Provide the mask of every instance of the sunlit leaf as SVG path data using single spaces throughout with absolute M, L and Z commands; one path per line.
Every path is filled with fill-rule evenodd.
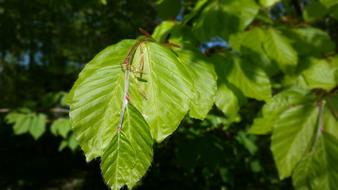
M 318 108 L 310 104 L 311 105 L 298 105 L 291 108 L 283 112 L 280 116 L 276 122 L 273 132 L 272 136 L 271 149 L 273 153 L 274 159 L 278 169 L 279 175 L 281 179 L 285 178 L 291 175 L 294 169 L 306 152 L 312 145 L 311 141 L 313 137 L 316 127 L 318 112 Z
M 222 82 L 219 82 L 216 95 L 215 104 L 217 107 L 219 109 L 227 116 L 230 121 L 238 121 L 240 120 L 240 116 L 238 112 L 239 112 L 240 106 L 242 104 L 241 99 L 243 99 L 242 94 L 241 94 L 235 90 L 228 87 L 226 83 Z
M 139 112 L 133 106 L 129 105 L 127 109 L 121 131 L 116 133 L 102 156 L 101 168 L 104 177 L 108 185 L 114 190 L 118 190 L 125 185 L 127 185 L 131 188 L 135 185 L 140 178 L 144 175 L 151 163 L 153 153 L 152 152 L 152 140 L 149 127 Z
M 300 55 L 320 55 L 327 52 L 334 51 L 335 47 L 334 43 L 327 32 L 324 31 L 317 28 L 309 27 L 305 27 L 303 28 L 294 28 L 289 30 L 285 30 L 285 35 L 288 36 L 291 41 L 292 45 L 298 53 Z
M 302 71 L 302 75 L 304 78 L 306 82 L 311 89 L 319 88 L 324 90 L 329 91 L 335 87 L 336 87 L 337 83 L 335 79 L 335 70 L 326 60 L 320 59 L 312 58 L 308 60 L 309 67 Z
M 208 63 L 208 60 L 197 53 L 192 51 L 186 50 L 177 50 L 178 55 L 182 63 L 186 65 L 190 72 L 193 82 L 192 81 L 193 86 L 194 96 L 192 97 L 190 111 L 190 116 L 194 118 L 200 119 L 204 119 L 208 113 L 214 103 L 217 86 L 216 82 L 217 78 L 213 65 L 210 63 Z
M 163 21 L 161 24 L 156 27 L 152 35 L 152 37 L 156 40 L 160 42 L 164 42 L 167 37 L 169 33 L 175 25 L 177 23 L 174 21 Z
M 280 69 L 284 71 L 285 73 L 289 73 L 295 69 L 295 65 L 296 67 L 298 61 L 298 57 L 297 53 L 290 44 L 287 38 L 283 36 L 280 32 L 274 29 L 269 29 L 266 33 L 266 40 L 264 44 L 264 47 L 265 51 L 270 58 L 271 59 L 277 63 Z
M 265 7 L 269 7 L 275 4 L 281 0 L 259 0 L 260 4 L 264 6 Z
M 233 35 L 231 35 L 229 42 L 233 49 L 237 51 L 243 56 L 245 56 L 256 65 L 260 66 L 261 67 L 270 75 L 274 75 L 278 70 L 278 65 L 274 62 L 271 61 L 264 50 L 263 45 L 266 41 L 267 35 L 265 31 L 261 28 L 259 27 L 255 27 L 250 30 L 243 32 L 237 33 Z
M 219 70 L 224 71 L 224 73 L 217 77 L 222 77 L 241 91 L 245 96 L 259 100 L 268 100 L 271 96 L 271 86 L 270 81 L 266 73 L 259 67 L 251 63 L 248 59 L 227 54 L 228 55 L 222 56 L 217 56 L 214 60 L 216 65 L 216 69 Z

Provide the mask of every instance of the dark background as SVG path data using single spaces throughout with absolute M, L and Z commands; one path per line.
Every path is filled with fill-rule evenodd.
M 140 35 L 139 27 L 151 32 L 161 21 L 154 2 L 150 0 L 117 0 L 105 2 L 97 0 L 0 0 L 0 109 L 7 109 L 11 110 L 26 107 L 39 112 L 44 112 L 57 104 L 49 104 L 47 97 L 51 94 L 69 90 L 84 64 L 105 47 L 126 38 L 135 38 Z M 208 119 L 204 121 L 194 120 L 187 118 L 183 121 L 178 131 L 162 143 L 155 145 L 153 165 L 136 189 L 276 189 L 292 189 L 290 180 L 279 181 L 277 173 L 269 147 L 269 136 L 258 137 L 245 135 L 243 132 L 261 108 L 262 103 L 250 99 L 247 104 L 241 109 L 242 121 L 234 126 L 227 126 L 222 119 L 222 114 L 215 109 L 212 110 Z M 0 190 L 27 190 L 31 189 L 66 190 L 80 189 L 85 190 L 99 190 L 108 189 L 102 179 L 99 166 L 99 159 L 86 164 L 84 155 L 79 148 L 74 151 L 67 148 L 61 151 L 57 150 L 62 138 L 53 136 L 48 130 L 41 138 L 36 141 L 29 135 L 14 135 L 11 126 L 5 123 L 4 117 L 9 110 L 1 110 L 0 115 Z M 50 118 L 56 118 L 60 115 L 46 111 Z M 186 1 L 188 5 L 195 1 Z M 225 131 L 224 125 L 230 128 Z

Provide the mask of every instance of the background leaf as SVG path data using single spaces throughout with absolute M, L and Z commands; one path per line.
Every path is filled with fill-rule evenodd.
M 191 102 L 190 112 L 189 113 L 191 117 L 199 119 L 204 119 L 212 107 L 214 103 L 217 86 L 216 81 L 217 81 L 217 77 L 212 64 L 208 62 L 206 58 L 192 51 L 184 50 L 186 51 L 177 50 L 178 56 L 182 63 L 186 65 L 191 74 L 193 87 L 193 96 Z
M 292 47 L 286 37 L 282 36 L 277 30 L 273 29 L 269 29 L 266 33 L 266 40 L 264 43 L 264 48 L 266 53 L 270 58 L 271 59 L 277 63 L 280 69 L 286 73 L 290 73 L 294 69 L 297 64 L 298 60 L 297 53 Z
M 69 119 L 63 118 L 59 118 L 53 122 L 50 129 L 53 135 L 54 134 L 56 136 L 60 135 L 64 138 L 66 138 L 71 129 L 71 128 L 70 124 Z
M 328 61 L 314 58 L 311 58 L 307 60 L 309 65 L 306 69 L 302 71 L 302 75 L 310 88 L 313 89 L 317 88 L 322 89 L 329 91 L 335 87 L 336 87 L 337 83 L 335 79 L 335 69 L 331 67 L 332 66 L 326 62 Z
M 225 55 L 226 57 L 221 56 L 215 57 L 216 69 L 225 73 L 218 77 L 225 77 L 225 80 L 232 84 L 235 87 L 241 90 L 246 97 L 254 98 L 258 100 L 268 100 L 271 96 L 271 86 L 269 78 L 263 70 L 255 65 L 250 63 L 249 59 L 233 56 L 229 54 L 230 55 Z
M 196 36 L 200 41 L 208 40 L 210 38 L 215 36 L 220 35 L 226 39 L 228 39 L 229 35 L 236 32 L 244 30 L 244 28 L 250 24 L 257 13 L 259 8 L 255 2 L 251 0 L 231 0 L 229 1 L 210 1 L 201 12 L 196 21 L 194 22 L 193 29 Z

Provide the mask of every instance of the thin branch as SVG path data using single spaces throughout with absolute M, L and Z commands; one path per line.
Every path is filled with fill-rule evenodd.
M 133 57 L 136 51 L 139 46 L 144 40 L 140 40 L 132 46 L 128 53 L 128 54 L 123 63 L 125 69 L 124 88 L 122 104 L 121 112 L 119 121 L 118 126 L 118 133 L 121 131 L 124 117 L 125 113 L 129 100 L 128 94 L 129 88 L 129 73 L 131 69 L 131 65 L 133 60 Z
M 10 109 L 6 108 L 0 108 L 0 113 L 6 113 L 10 111 Z
M 297 0 L 291 0 L 291 2 L 294 8 L 296 15 L 296 16 L 301 17 L 302 17 L 302 8 L 299 1 Z

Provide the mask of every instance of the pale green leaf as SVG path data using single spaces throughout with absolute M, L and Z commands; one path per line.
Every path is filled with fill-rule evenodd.
M 55 120 L 52 124 L 50 129 L 53 135 L 54 134 L 56 136 L 60 135 L 64 138 L 66 138 L 68 134 L 71 129 L 69 119 L 64 118 L 60 118 L 56 120 Z
M 20 117 L 19 115 L 15 121 L 13 128 L 14 132 L 14 134 L 18 135 L 23 134 L 29 132 L 31 124 L 33 117 L 33 115 L 31 114 L 21 114 L 21 116 Z
M 135 44 L 136 40 L 124 40 L 117 44 L 108 47 L 95 56 L 93 60 L 89 62 L 81 72 L 77 80 L 68 95 L 67 99 L 70 104 L 70 118 L 73 131 L 82 149 L 86 155 L 88 161 L 103 154 L 103 150 L 109 143 L 113 137 L 117 127 L 123 95 L 123 88 L 124 74 L 121 68 L 121 65 L 128 53 L 128 50 Z
M 139 78 L 131 81 L 130 89 L 135 89 L 135 93 L 130 93 L 130 101 L 143 115 L 150 127 L 152 137 L 158 141 L 162 141 L 176 130 L 179 124 L 189 110 L 194 92 L 192 88 L 193 84 L 190 73 L 185 66 L 180 61 L 172 50 L 158 44 L 152 42 L 148 42 L 140 45 L 135 54 L 133 65 L 137 68 L 143 67 L 143 71 L 142 80 L 140 80 L 140 74 L 136 74 L 135 78 Z M 141 66 L 142 58 L 144 62 L 143 66 Z
M 127 56 L 129 49 L 135 46 L 136 41 L 130 40 L 125 40 L 113 46 L 108 47 L 100 53 L 84 68 L 69 95 L 68 99 L 71 103 L 71 110 L 70 114 L 71 122 L 75 135 L 88 160 L 92 159 L 103 154 L 103 151 L 114 136 L 117 127 L 120 114 L 123 97 L 124 79 L 125 75 L 122 64 Z M 188 111 L 192 94 L 192 87 L 188 72 L 172 51 L 167 48 L 152 42 L 142 42 L 136 47 L 136 51 L 134 55 L 129 78 L 129 95 L 130 103 L 134 105 L 142 114 L 149 125 L 153 138 L 160 141 L 175 131 L 181 121 Z
M 68 139 L 67 146 L 73 151 L 75 151 L 78 147 L 78 141 L 77 143 L 76 139 L 74 135 L 71 135 Z
M 282 35 L 279 31 L 270 28 L 266 33 L 266 40 L 263 46 L 268 57 L 277 63 L 280 69 L 286 73 L 290 73 L 295 67 L 296 66 L 298 61 L 298 57 L 297 53 L 290 44 L 287 38 Z
M 139 112 L 133 106 L 129 105 L 126 111 L 121 131 L 116 133 L 109 145 L 104 152 L 102 158 L 101 167 L 103 175 L 107 183 L 111 188 L 113 190 L 118 190 L 126 184 L 131 189 L 146 172 L 151 163 L 152 157 L 152 140 L 149 127 Z
M 13 128 L 14 132 L 14 134 L 19 135 L 24 134 L 29 132 L 34 138 L 34 139 L 38 139 L 45 131 L 47 119 L 45 114 L 37 114 L 29 112 L 23 113 L 13 112 L 8 114 L 7 113 L 6 119 L 7 123 L 14 124 Z
M 33 137 L 36 140 L 42 136 L 46 129 L 46 124 L 47 120 L 46 115 L 42 114 L 34 114 L 31 121 L 29 131 L 30 133 Z
M 297 105 L 283 112 L 276 121 L 272 136 L 271 148 L 278 171 L 281 179 L 285 178 L 291 175 L 294 169 L 306 152 L 312 145 L 311 141 L 313 137 L 316 127 L 318 112 L 318 108 L 310 104 L 311 105 Z
M 334 88 L 337 84 L 336 80 L 335 79 L 335 70 L 325 59 L 310 58 L 308 61 L 309 67 L 302 71 L 302 75 L 304 78 L 306 82 L 311 89 L 319 88 L 324 90 L 329 91 Z

